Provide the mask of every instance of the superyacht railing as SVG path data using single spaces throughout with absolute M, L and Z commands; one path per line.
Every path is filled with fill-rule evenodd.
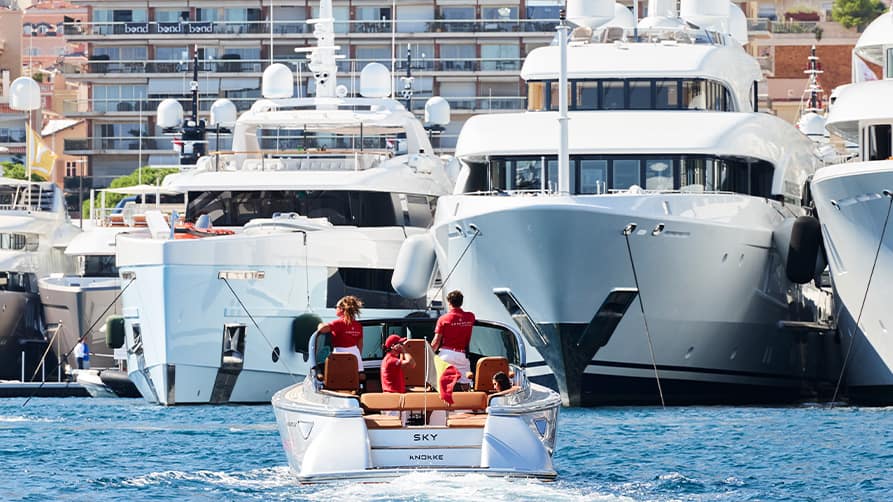
M 394 30 L 398 33 L 415 33 L 419 32 L 440 33 L 533 32 L 554 33 L 558 19 L 429 19 L 368 20 L 336 20 L 334 24 L 336 33 L 357 33 L 390 35 Z M 185 20 L 172 22 L 154 21 L 110 22 L 63 22 L 63 32 L 69 36 L 90 35 L 94 36 L 123 35 L 145 36 L 150 35 L 179 35 L 183 36 L 225 34 L 269 34 L 271 30 L 271 21 L 240 21 Z M 304 20 L 289 19 L 272 21 L 273 34 L 312 34 L 313 28 Z

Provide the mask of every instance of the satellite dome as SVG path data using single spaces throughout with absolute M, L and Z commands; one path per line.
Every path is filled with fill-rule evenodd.
M 237 118 L 237 109 L 234 103 L 228 99 L 218 99 L 211 105 L 210 112 L 210 125 L 215 126 L 231 127 L 234 125 Z
M 184 114 L 182 105 L 175 99 L 168 98 L 161 101 L 158 106 L 157 111 L 157 125 L 163 129 L 175 129 L 180 127 L 183 122 Z
M 279 99 L 290 98 L 293 96 L 294 84 L 294 78 L 292 72 L 286 65 L 279 63 L 273 63 L 264 70 L 262 77 L 262 96 L 269 99 Z
M 384 65 L 374 62 L 366 65 L 363 69 L 360 76 L 360 92 L 364 97 L 375 98 L 383 98 L 389 96 L 391 91 L 391 76 L 389 71 Z
M 22 111 L 27 111 L 39 109 L 41 105 L 40 87 L 37 82 L 25 75 L 14 80 L 9 89 L 9 105 L 11 109 Z

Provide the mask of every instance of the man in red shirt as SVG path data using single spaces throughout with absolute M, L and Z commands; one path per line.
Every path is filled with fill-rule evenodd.
M 435 329 L 435 336 L 431 345 L 436 352 L 439 348 L 439 355 L 442 360 L 456 367 L 461 376 L 457 382 L 466 388 L 470 388 L 471 382 L 468 376 L 471 370 L 469 361 L 466 355 L 475 319 L 475 314 L 462 310 L 464 297 L 460 290 L 453 290 L 446 296 L 450 307 L 449 311 L 438 319 Z
M 412 368 L 416 367 L 416 363 L 412 357 L 405 349 L 403 343 L 407 340 L 393 333 L 387 339 L 384 345 L 386 352 L 381 365 L 381 383 L 383 392 L 406 393 L 404 373 L 403 367 L 408 365 Z

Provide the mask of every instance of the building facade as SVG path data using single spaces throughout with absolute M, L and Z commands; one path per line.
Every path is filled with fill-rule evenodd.
M 21 76 L 22 64 L 22 11 L 13 8 L 0 6 L 0 161 L 21 161 L 24 157 L 26 138 L 26 114 L 22 112 L 13 110 L 9 106 L 9 88 L 12 81 Z
M 176 164 L 171 137 L 163 135 L 155 125 L 154 112 L 161 99 L 177 98 L 190 110 L 189 91 L 193 56 L 198 55 L 200 107 L 203 118 L 215 99 L 227 97 L 245 111 L 259 95 L 261 73 L 271 61 L 286 63 L 297 72 L 296 93 L 306 95 L 314 91 L 303 56 L 293 50 L 313 44 L 312 27 L 305 21 L 318 15 L 318 1 L 269 2 L 192 0 L 186 2 L 117 0 L 101 1 L 74 0 L 88 10 L 85 22 L 65 24 L 70 41 L 85 43 L 89 61 L 80 71 L 66 75 L 89 86 L 86 111 L 67 116 L 86 120 L 87 136 L 65 142 L 65 152 L 86 157 L 94 186 L 104 186 L 115 177 L 132 172 L 140 164 Z M 421 115 L 426 98 L 437 94 L 451 102 L 453 122 L 436 143 L 441 150 L 451 151 L 462 122 L 472 114 L 523 109 L 526 93 L 518 72 L 528 51 L 552 41 L 562 0 L 404 0 L 386 3 L 363 0 L 334 0 L 334 14 L 340 52 L 346 57 L 339 62 L 339 83 L 357 90 L 359 73 L 366 64 L 375 61 L 393 69 L 398 98 L 404 85 L 399 78 L 411 66 L 413 99 L 411 107 Z

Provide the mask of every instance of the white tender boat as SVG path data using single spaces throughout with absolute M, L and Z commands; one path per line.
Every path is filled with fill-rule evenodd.
M 837 322 L 841 340 L 841 356 L 845 361 L 845 384 L 849 400 L 861 404 L 893 405 L 893 343 L 889 331 L 893 326 L 893 312 L 890 308 L 890 299 L 893 295 L 893 228 L 891 210 L 893 203 L 893 114 L 893 13 L 888 11 L 870 24 L 860 37 L 854 50 L 854 60 L 859 57 L 883 67 L 883 79 L 853 83 L 835 89 L 836 98 L 829 111 L 825 126 L 830 132 L 858 145 L 858 157 L 851 162 L 821 168 L 812 180 L 811 188 L 822 231 L 839 314 Z
M 117 262 L 126 290 L 122 297 L 129 374 L 147 400 L 166 405 L 197 403 L 268 403 L 273 394 L 307 373 L 307 362 L 294 348 L 302 349 L 319 321 L 334 319 L 337 300 L 348 293 L 361 297 L 365 304 L 363 315 L 372 317 L 403 316 L 426 306 L 424 301 L 401 298 L 389 284 L 399 248 L 407 236 L 423 232 L 430 226 L 437 197 L 447 193 L 453 186 L 420 121 L 400 103 L 390 98 L 389 74 L 381 64 L 364 67 L 360 87 L 364 97 L 342 97 L 348 90 L 337 85 L 331 2 L 323 2 L 319 19 L 310 20 L 319 44 L 308 51 L 317 86 L 315 98 L 291 98 L 293 75 L 284 65 L 272 65 L 264 73 L 264 94 L 271 99 L 260 99 L 234 122 L 232 151 L 201 157 L 194 169 L 166 177 L 163 186 L 187 195 L 186 222 L 208 221 L 214 228 L 235 234 L 188 239 L 172 234 L 160 215 L 146 232 L 118 237 Z
M 418 470 L 431 470 L 456 473 L 479 473 L 491 476 L 553 479 L 556 475 L 552 462 L 560 397 L 555 391 L 527 381 L 524 346 L 518 333 L 508 325 L 479 321 L 475 324 L 468 354 L 476 370 L 473 390 L 466 392 L 454 392 L 452 406 L 441 399 L 432 376 L 434 363 L 430 345 L 436 320 L 432 318 L 398 319 L 364 321 L 364 361 L 367 391 L 360 394 L 356 358 L 349 354 L 329 354 L 327 335 L 313 334 L 308 345 L 309 363 L 315 371 L 302 382 L 277 392 L 272 402 L 283 444 L 291 468 L 302 482 L 316 482 L 342 479 L 381 480 Z M 377 393 L 384 337 L 395 333 L 407 338 L 406 347 L 418 363 L 415 368 L 405 370 L 408 393 Z M 512 376 L 514 385 L 509 391 L 494 394 L 491 379 L 498 370 Z
M 818 163 L 812 143 L 789 123 L 754 109 L 760 66 L 740 45 L 746 41 L 746 24 L 738 7 L 722 1 L 682 2 L 682 16 L 645 18 L 636 29 L 619 18 L 600 27 L 591 19 L 611 20 L 615 4 L 593 1 L 581 12 L 568 11 L 568 19 L 581 23 L 568 38 L 567 57 L 568 120 L 560 109 L 560 46 L 533 49 L 520 72 L 527 83 L 528 111 L 523 114 L 489 114 L 469 118 L 460 134 L 455 152 L 462 165 L 454 194 L 440 199 L 430 235 L 409 239 L 395 273 L 395 288 L 408 296 L 426 295 L 423 264 L 435 253 L 445 290 L 462 289 L 467 307 L 483 317 L 519 325 L 531 350 L 530 378 L 559 390 L 567 405 L 661 403 L 697 403 L 791 402 L 832 380 L 834 371 L 824 360 L 826 339 L 779 328 L 779 322 L 817 320 L 817 306 L 790 277 L 788 241 L 797 218 L 805 215 L 802 192 Z M 812 280 L 818 235 L 812 258 L 795 259 L 797 283 Z M 675 12 L 675 2 L 654 2 L 649 13 Z M 562 138 L 567 141 L 568 166 L 562 171 L 559 153 Z M 568 135 L 559 134 L 565 121 Z

